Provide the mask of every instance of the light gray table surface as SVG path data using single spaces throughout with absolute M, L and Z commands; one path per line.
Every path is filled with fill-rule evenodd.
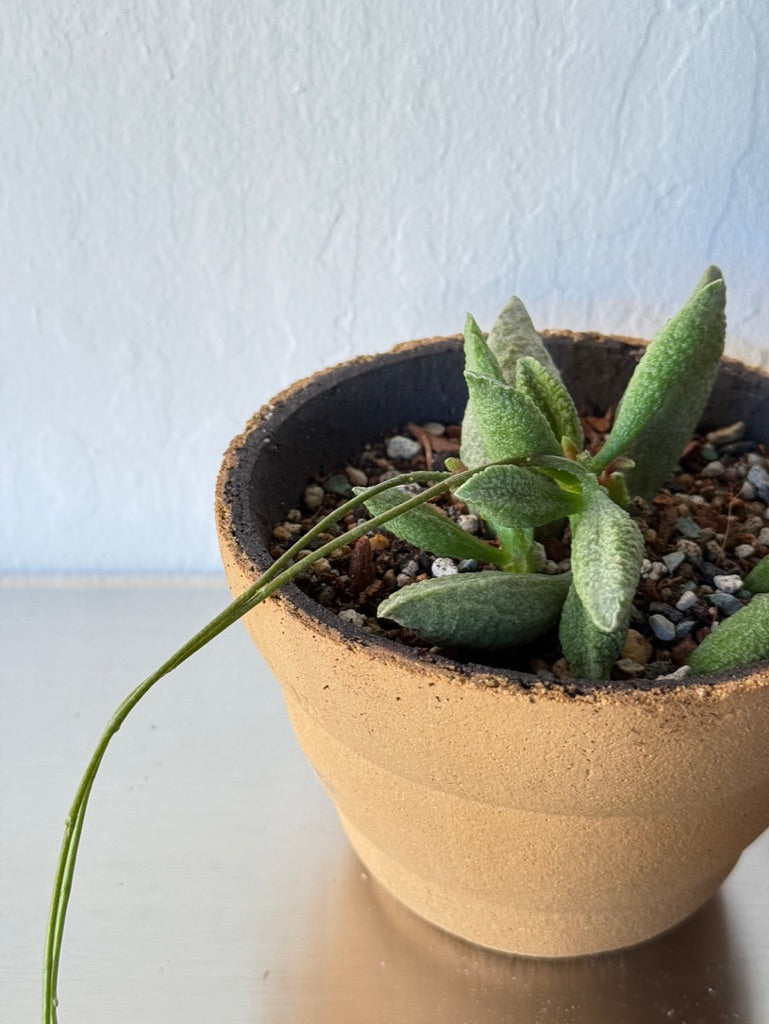
M 60 984 L 60 1024 L 499 1024 L 716 1024 L 769 1024 L 769 834 L 754 842 L 714 900 L 677 930 L 637 949 L 583 960 L 548 962 L 501 956 L 473 948 L 424 924 L 381 891 L 350 852 L 332 807 L 294 742 L 277 685 L 239 624 L 157 686 L 115 738 L 97 781 L 87 819 L 65 939 Z M 133 686 L 223 606 L 228 596 L 221 580 L 36 582 L 4 581 L 0 594 L 0 1016 L 2 1024 L 38 1021 L 44 926 L 64 816 L 87 758 L 114 707 Z

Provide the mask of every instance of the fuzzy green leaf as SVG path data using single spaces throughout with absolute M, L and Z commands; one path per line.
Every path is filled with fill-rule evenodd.
M 487 520 L 487 524 L 492 528 L 494 535 L 506 557 L 505 569 L 514 572 L 535 572 L 534 530 L 530 528 L 510 528 Z
M 468 313 L 464 331 L 464 348 L 465 370 L 480 374 L 502 381 L 502 375 L 498 364 L 475 320 Z M 481 436 L 473 395 L 470 393 L 462 422 L 460 455 L 463 462 L 469 467 L 474 467 L 490 461 Z
M 630 493 L 651 496 L 665 480 L 695 428 L 710 394 L 723 350 L 725 331 L 725 286 L 720 269 L 709 267 L 680 311 L 670 319 L 652 341 L 638 364 L 620 404 L 612 430 L 603 448 L 592 460 L 593 471 L 599 472 L 621 453 L 633 459 L 636 465 L 625 474 Z
M 517 361 L 524 357 L 531 357 L 544 366 L 556 380 L 560 380 L 560 374 L 534 326 L 525 307 L 519 298 L 513 296 L 504 308 L 493 325 L 487 340 L 489 349 L 495 356 L 504 380 L 510 384 L 515 382 Z
M 522 302 L 514 296 L 500 314 L 485 341 L 481 332 L 473 318 L 468 316 L 465 327 L 465 352 L 466 370 L 502 380 L 510 385 L 514 383 L 517 363 L 520 358 L 531 357 L 544 366 L 556 380 L 560 380 L 560 375 L 534 327 Z M 471 392 L 462 422 L 461 459 L 468 467 L 476 467 L 493 459 L 485 445 L 474 399 Z
M 424 581 L 402 588 L 380 604 L 377 612 L 380 617 L 392 619 L 436 644 L 489 650 L 520 646 L 531 642 L 556 624 L 570 583 L 570 574 L 549 575 L 507 573 L 490 570 L 483 572 L 462 574 Z
M 721 622 L 716 630 L 708 635 L 690 656 L 688 663 L 694 673 L 708 673 L 745 667 L 769 658 L 769 595 L 760 594 L 752 598 L 749 604 Z
M 465 369 L 503 381 L 503 376 L 497 360 L 491 350 L 478 325 L 471 314 L 467 314 L 464 330 L 464 347 Z
M 619 656 L 626 636 L 629 619 L 629 605 L 614 629 L 608 633 L 598 629 L 587 613 L 573 585 L 569 591 L 562 611 L 559 630 L 559 635 L 563 652 L 569 666 L 570 673 L 576 678 L 595 680 L 608 680 L 612 666 Z
M 559 439 L 566 437 L 579 451 L 583 447 L 584 439 L 577 410 L 570 395 L 558 378 L 552 375 L 548 369 L 531 356 L 519 358 L 516 369 L 515 387 L 529 398 L 544 414 L 550 425 L 555 437 Z
M 467 371 L 465 375 L 467 382 L 474 415 L 477 421 L 479 433 L 488 461 L 532 454 L 560 454 L 561 449 L 545 417 L 529 399 L 514 388 L 488 376 Z
M 623 472 L 618 471 L 611 474 L 606 486 L 607 492 L 612 501 L 622 508 L 627 508 L 631 501 L 631 497 L 629 493 Z
M 557 483 L 561 489 L 580 496 L 584 485 L 591 486 L 595 483 L 595 479 L 591 473 L 586 470 L 582 464 L 562 456 L 538 455 L 529 460 L 530 465 L 548 476 Z
M 643 540 L 639 529 L 630 517 L 614 503 L 598 484 L 584 487 L 584 505 L 582 513 L 571 518 L 572 534 L 571 564 L 575 588 L 587 615 L 597 629 L 605 633 L 612 633 L 619 627 L 630 607 L 638 584 L 643 557 Z
M 477 418 L 472 401 L 468 400 L 462 420 L 461 429 L 460 460 L 467 468 L 474 468 L 491 461 L 487 453 L 481 437 L 477 422 Z
M 496 527 L 500 526 L 522 528 L 537 527 L 575 513 L 581 509 L 582 502 L 577 495 L 563 491 L 550 479 L 535 470 L 511 465 L 489 467 L 476 474 L 457 489 L 456 496 L 471 505 L 483 518 L 488 520 Z
M 388 521 L 385 528 L 400 538 L 422 549 L 436 554 L 459 559 L 473 559 L 503 566 L 508 561 L 504 552 L 461 529 L 456 523 L 428 502 Z M 414 496 L 401 488 L 393 488 L 368 499 L 365 504 L 371 515 L 378 515 L 395 507 L 409 497 Z M 361 492 L 364 488 L 353 488 L 356 494 Z
M 769 593 L 769 555 L 765 555 L 756 565 L 745 578 L 744 583 L 745 588 L 754 594 L 765 593 Z

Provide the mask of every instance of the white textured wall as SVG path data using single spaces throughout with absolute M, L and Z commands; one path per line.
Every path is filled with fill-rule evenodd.
M 485 326 L 512 290 L 523 296 L 538 324 L 647 333 L 671 312 L 709 261 L 721 263 L 729 285 L 729 349 L 769 359 L 769 4 L 764 0 L 228 0 L 67 0 L 5 0 L 0 18 L 0 185 L 2 373 L 0 380 L 0 569 L 8 571 L 161 571 L 217 568 L 210 500 L 220 453 L 253 409 L 291 379 L 356 353 L 380 350 L 408 337 L 458 330 L 469 308 Z

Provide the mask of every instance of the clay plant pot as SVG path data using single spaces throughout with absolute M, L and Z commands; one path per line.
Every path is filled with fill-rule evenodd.
M 639 943 L 682 921 L 712 895 L 745 849 L 769 824 L 769 672 L 767 665 L 674 683 L 544 684 L 528 674 L 421 653 L 369 635 L 342 621 L 290 585 L 246 616 L 248 630 L 281 684 L 297 738 L 335 804 L 351 844 L 366 867 L 394 896 L 427 920 L 478 945 L 520 954 L 555 957 L 589 954 Z M 460 421 L 465 399 L 460 341 L 455 338 L 405 344 L 382 356 L 357 359 L 297 383 L 263 408 L 229 447 L 217 485 L 217 519 L 222 558 L 233 595 L 240 594 L 271 561 L 266 547 L 272 526 L 298 501 L 311 475 L 343 465 L 367 441 L 386 435 L 408 421 Z M 617 401 L 643 349 L 643 342 L 550 331 L 544 337 L 579 407 L 598 414 Z M 725 359 L 703 425 L 712 427 L 744 418 L 752 438 L 769 440 L 769 381 L 762 374 Z

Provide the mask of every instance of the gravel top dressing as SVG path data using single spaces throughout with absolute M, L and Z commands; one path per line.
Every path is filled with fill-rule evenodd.
M 744 426 L 739 421 L 688 443 L 675 473 L 648 505 L 636 499 L 630 509 L 645 539 L 645 558 L 625 644 L 612 669 L 612 679 L 652 679 L 688 671 L 684 664 L 697 645 L 724 619 L 740 609 L 751 598 L 742 580 L 769 550 L 769 462 L 764 447 L 743 438 Z M 360 628 L 434 653 L 438 650 L 402 627 L 376 617 L 377 605 L 394 591 L 426 578 L 494 568 L 472 560 L 458 561 L 425 553 L 380 528 L 350 547 L 341 548 L 296 580 L 309 596 Z M 410 469 L 442 469 L 447 456 L 459 456 L 459 426 L 430 423 L 406 425 L 381 441 L 366 444 L 356 459 L 308 482 L 300 501 L 273 530 L 272 556 L 277 557 L 302 533 L 352 494 L 352 487 L 372 485 Z M 484 661 L 533 673 L 548 681 L 570 677 L 555 634 L 539 640 L 532 650 L 485 656 Z M 555 575 L 569 569 L 569 528 L 565 523 L 540 538 L 541 572 Z M 482 525 L 463 503 L 446 495 L 438 505 L 466 531 L 483 536 Z M 582 417 L 582 425 L 591 450 L 599 449 L 611 426 L 611 413 L 603 417 Z M 309 546 L 316 547 L 368 516 L 363 506 Z M 462 661 L 463 651 L 440 649 Z

